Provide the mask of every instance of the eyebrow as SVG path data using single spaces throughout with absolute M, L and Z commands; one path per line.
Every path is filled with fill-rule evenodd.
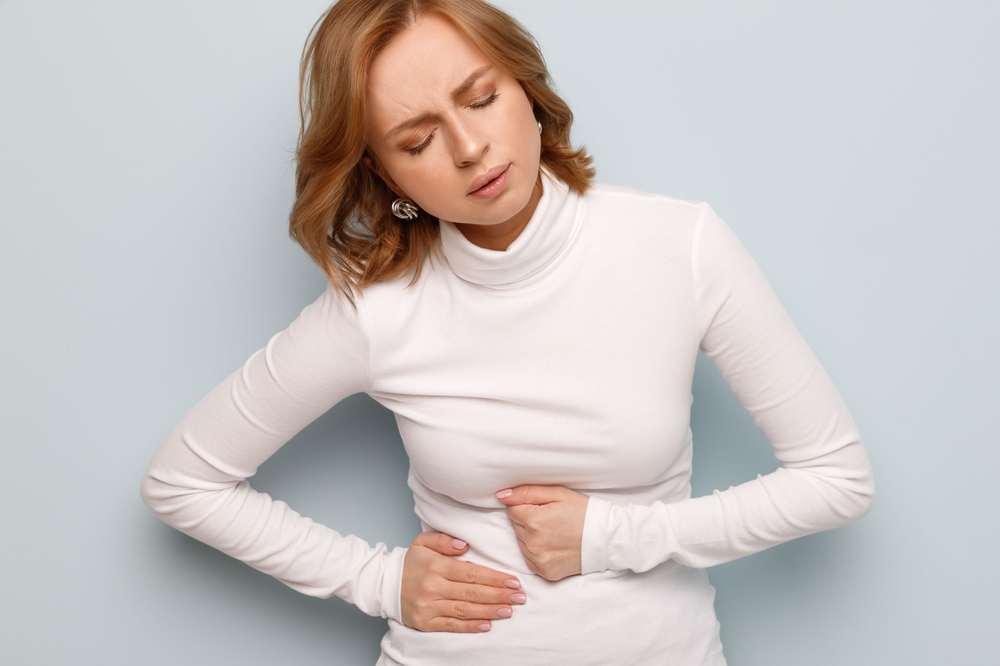
M 487 65 L 471 73 L 451 94 L 452 99 L 456 100 L 468 91 L 476 82 L 480 78 L 492 69 L 492 65 Z M 390 139 L 403 130 L 418 126 L 434 114 L 426 113 L 406 121 L 398 125 L 386 135 L 386 139 Z

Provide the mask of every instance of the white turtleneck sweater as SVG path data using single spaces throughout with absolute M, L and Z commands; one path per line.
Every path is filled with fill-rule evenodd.
M 872 476 L 862 441 L 844 402 L 741 243 L 707 205 L 597 183 L 582 197 L 546 174 L 543 198 L 525 229 L 505 252 L 482 249 L 470 243 L 452 223 L 440 223 L 444 262 L 426 260 L 420 280 L 408 288 L 408 278 L 377 283 L 359 294 L 356 311 L 330 288 L 191 410 L 163 441 L 142 482 L 142 499 L 162 520 L 309 595 L 342 597 L 369 614 L 389 618 L 379 665 L 489 665 L 724 664 L 711 587 L 703 570 L 802 535 L 844 524 L 867 513 L 873 498 Z M 270 455 L 339 400 L 363 391 L 394 412 L 411 465 L 408 482 L 423 529 L 446 532 L 471 544 L 461 559 L 518 575 L 529 601 L 483 634 L 420 632 L 401 624 L 399 595 L 405 548 L 369 543 L 318 524 L 250 487 L 247 480 Z M 689 423 L 692 380 L 698 348 L 708 355 L 772 443 L 781 469 L 706 497 L 690 498 L 692 439 Z M 582 545 L 582 574 L 549 582 L 528 570 L 497 490 L 524 484 L 562 485 L 589 495 Z

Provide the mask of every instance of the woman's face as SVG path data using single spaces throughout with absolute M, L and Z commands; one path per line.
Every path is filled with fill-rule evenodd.
M 396 194 L 414 200 L 419 207 L 436 217 L 459 224 L 494 225 L 520 218 L 531 200 L 536 205 L 540 190 L 535 189 L 539 168 L 540 138 L 531 103 L 519 83 L 507 72 L 496 66 L 448 20 L 432 12 L 395 37 L 372 63 L 368 91 L 371 126 L 368 142 L 382 169 L 377 169 Z

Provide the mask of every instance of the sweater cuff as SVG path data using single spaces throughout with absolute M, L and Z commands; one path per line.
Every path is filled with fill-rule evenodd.
M 401 590 L 404 561 L 408 548 L 404 547 L 395 547 L 390 554 L 384 570 L 380 589 L 381 613 L 382 617 L 394 620 L 402 624 L 401 611 Z
M 581 573 L 630 570 L 639 573 L 649 570 L 671 558 L 678 552 L 678 543 L 666 505 L 658 501 L 648 506 L 631 504 L 623 506 L 590 496 L 588 504 L 581 547 Z
M 589 496 L 584 523 L 581 546 L 581 574 L 600 572 L 607 570 L 609 529 L 611 503 L 593 496 Z

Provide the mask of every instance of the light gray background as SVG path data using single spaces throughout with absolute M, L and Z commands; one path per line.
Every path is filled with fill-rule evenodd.
M 748 246 L 851 408 L 869 447 L 878 491 L 874 511 L 862 521 L 709 570 L 731 665 L 995 663 L 1000 655 L 994 635 L 1000 592 L 997 573 L 998 335 L 1000 4 L 993 2 L 597 2 L 513 0 L 502 3 L 540 39 L 556 82 L 578 117 L 575 136 L 596 154 L 600 180 L 711 203 Z M 0 2 L 0 350 L 0 413 L 3 443 L 2 653 L 6 664 L 373 664 L 386 623 L 340 601 L 309 598 L 163 525 L 140 504 L 138 482 L 155 448 L 184 413 L 322 292 L 323 278 L 285 231 L 292 196 L 298 59 L 306 33 L 327 4 L 323 0 L 175 2 Z M 252 484 L 335 529 L 393 545 L 407 545 L 420 529 L 405 482 L 407 462 L 390 414 L 363 395 L 350 398 L 305 430 L 263 467 Z M 695 495 L 735 484 L 776 467 L 768 445 L 714 369 L 702 358 L 694 384 Z

